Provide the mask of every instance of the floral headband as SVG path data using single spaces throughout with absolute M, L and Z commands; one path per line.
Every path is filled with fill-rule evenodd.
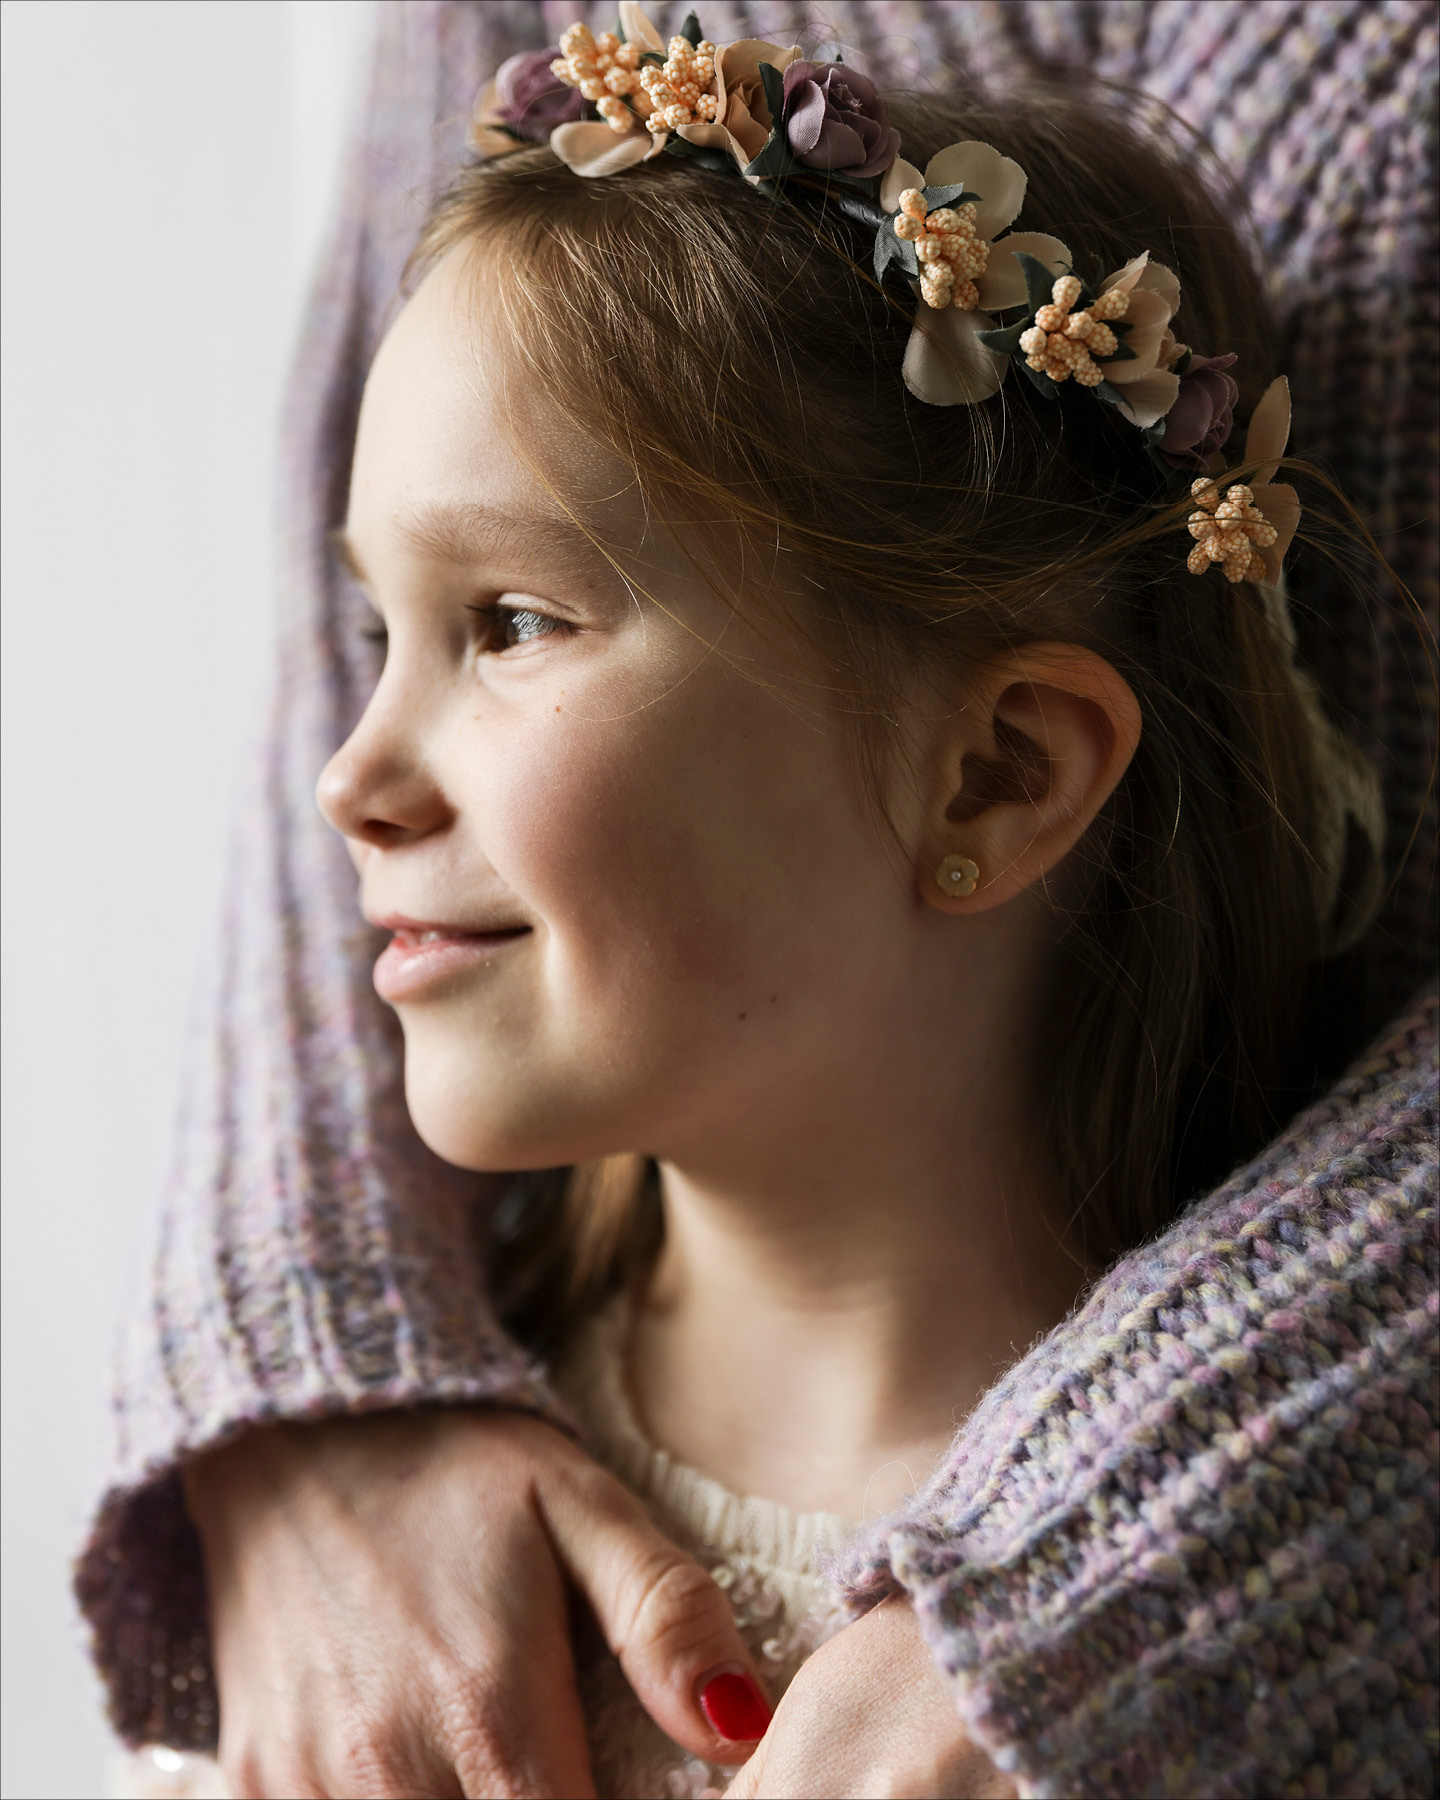
M 1242 460 L 1262 462 L 1256 477 L 1220 492 L 1239 387 L 1229 372 L 1236 355 L 1198 356 L 1170 330 L 1181 299 L 1177 276 L 1144 252 L 1092 286 L 1077 276 L 1069 247 L 1050 234 L 1007 230 L 1023 205 L 1028 179 L 1017 163 L 982 142 L 944 147 L 921 171 L 900 156 L 900 137 L 874 84 L 841 62 L 807 62 L 799 49 L 750 38 L 720 46 L 703 39 L 693 12 L 667 45 L 636 0 L 620 0 L 618 30 L 595 35 L 581 22 L 564 31 L 558 49 L 512 56 L 479 98 L 470 130 L 471 146 L 491 157 L 544 141 L 580 177 L 605 177 L 666 153 L 734 174 L 773 197 L 788 176 L 818 180 L 842 211 L 875 231 L 874 268 L 878 280 L 897 270 L 920 302 L 902 366 L 908 390 L 930 405 L 980 404 L 999 390 L 1010 368 L 1050 401 L 1067 380 L 1084 387 L 1134 427 L 1165 476 L 1193 472 L 1188 569 L 1198 575 L 1218 563 L 1227 581 L 1277 582 L 1301 513 L 1296 491 L 1273 480 L 1291 429 L 1289 389 L 1283 376 L 1270 385 L 1251 418 Z

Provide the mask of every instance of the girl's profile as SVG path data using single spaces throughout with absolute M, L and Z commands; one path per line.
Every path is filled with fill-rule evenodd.
M 877 80 L 813 36 L 795 44 L 628 4 L 499 63 L 421 226 L 352 412 L 330 411 L 324 625 L 288 678 L 317 695 L 303 762 L 354 877 L 314 828 L 281 881 L 286 1079 L 236 1099 L 219 1137 L 233 1145 L 258 1102 L 288 1110 L 268 1198 L 230 1185 L 218 1210 L 248 1248 L 221 1250 L 192 1359 L 249 1367 L 249 1393 L 181 1429 L 80 1576 L 142 1792 L 752 1794 L 1421 1793 L 1430 1779 L 1434 1374 L 1434 1011 L 1407 986 L 1369 1057 L 1353 996 L 1390 874 L 1380 784 L 1300 655 L 1296 575 L 1327 557 L 1359 584 L 1391 573 L 1342 486 L 1289 442 L 1304 372 L 1288 374 L 1238 195 L 1204 142 L 1131 86 L 937 71 L 925 92 Z M 137 1599 L 126 1559 L 170 1554 L 201 1601 Z M 299 1231 L 285 1196 L 317 1178 Z

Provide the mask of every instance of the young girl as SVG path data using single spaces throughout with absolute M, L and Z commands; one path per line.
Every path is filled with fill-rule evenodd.
M 850 1544 L 851 1588 L 864 1590 L 856 1528 L 928 1482 L 957 1425 L 1026 1347 L 1053 1332 L 1101 1270 L 1260 1147 L 1319 1071 L 1298 1040 L 1311 968 L 1358 937 L 1376 897 L 1375 804 L 1364 772 L 1295 668 L 1280 565 L 1299 503 L 1275 478 L 1289 427 L 1254 274 L 1221 201 L 1137 121 L 1056 95 L 883 97 L 860 75 L 775 44 L 660 37 L 631 4 L 621 38 L 566 32 L 552 71 L 513 67 L 476 125 L 482 161 L 456 178 L 423 232 L 411 295 L 376 357 L 364 394 L 340 553 L 378 614 L 385 658 L 362 718 L 320 777 L 320 807 L 351 850 L 365 920 L 390 934 L 373 979 L 404 1027 L 407 1105 L 425 1144 L 461 1169 L 520 1172 L 497 1219 L 497 1275 L 516 1329 L 539 1353 L 595 1452 L 730 1595 L 744 1647 L 733 1664 L 696 1675 L 710 1755 L 639 1704 L 603 1639 L 580 1627 L 576 1669 L 600 1794 L 717 1792 L 803 1664 L 845 1619 L 827 1562 Z M 1187 1317 L 1159 1265 L 1110 1332 L 1152 1332 L 1187 1346 L 1173 1367 L 1157 1355 L 1151 1474 L 1138 1483 L 1137 1544 L 1179 1415 L 1226 1382 L 1245 1390 L 1273 1347 Z M 1401 1791 L 1418 1778 L 1420 1675 L 1405 1664 L 1385 1758 Z M 935 1792 L 1015 1791 L 967 1741 L 949 1746 Z M 1213 1549 L 1191 1531 L 1153 1555 L 1156 1587 L 1185 1590 Z M 1413 1212 L 1387 1203 L 1372 1263 L 1399 1269 L 1425 1236 Z M 1407 1580 L 1418 1555 L 1412 1478 L 1384 1481 Z M 1271 1227 L 1254 1207 L 1233 1229 L 1262 1262 Z M 1414 1302 L 1399 1279 L 1370 1309 L 1385 1319 Z

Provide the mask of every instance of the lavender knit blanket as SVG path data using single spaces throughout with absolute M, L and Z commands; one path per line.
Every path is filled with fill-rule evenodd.
M 1436 1109 L 1435 1003 L 1402 1011 L 1437 959 L 1433 901 L 1435 688 L 1398 583 L 1366 605 L 1336 572 L 1301 558 L 1294 571 L 1302 646 L 1333 704 L 1375 756 L 1385 789 L 1394 885 L 1367 952 L 1366 1009 L 1350 1037 L 1377 1047 L 1255 1163 L 1108 1274 L 1078 1313 L 1001 1379 L 960 1432 L 940 1480 L 859 1547 L 841 1576 L 859 1607 L 899 1583 L 911 1594 L 970 1729 L 1027 1795 L 1430 1794 L 1435 1779 Z M 398 1034 L 368 980 L 378 943 L 358 919 L 349 860 L 312 807 L 316 773 L 357 716 L 375 674 L 351 592 L 326 555 L 326 534 L 342 517 L 359 392 L 427 198 L 459 156 L 473 91 L 505 55 L 551 42 L 574 17 L 609 24 L 610 1 L 410 0 L 385 5 L 370 99 L 293 380 L 286 429 L 281 620 L 272 703 L 239 810 L 231 880 L 201 988 L 174 1153 L 116 1350 L 109 1471 L 76 1577 L 117 1728 L 128 1741 L 210 1748 L 218 1724 L 199 1552 L 175 1479 L 180 1461 L 259 1421 L 440 1401 L 554 1408 L 542 1375 L 494 1323 L 472 1228 L 492 1189 L 425 1152 L 403 1111 Z M 1298 446 L 1333 468 L 1434 629 L 1437 583 L 1436 9 L 1422 0 L 1036 0 L 1029 5 L 704 3 L 711 36 L 825 37 L 887 82 L 928 85 L 959 66 L 999 83 L 1028 70 L 1094 71 L 1159 96 L 1209 136 L 1241 180 L 1284 331 Z M 654 6 L 663 31 L 686 9 Z

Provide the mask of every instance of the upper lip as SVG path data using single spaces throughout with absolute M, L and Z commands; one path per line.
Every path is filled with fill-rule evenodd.
M 478 935 L 526 929 L 522 922 L 511 920 L 474 921 L 468 922 L 425 920 L 397 913 L 374 915 L 367 911 L 364 915 L 368 923 L 377 928 L 393 932 L 422 933 L 439 933 L 455 936 Z

